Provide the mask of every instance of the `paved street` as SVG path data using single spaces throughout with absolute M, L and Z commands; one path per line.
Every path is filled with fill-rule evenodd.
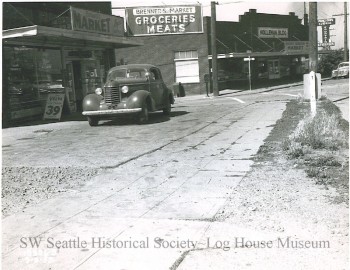
M 85 184 L 53 197 L 3 219 L 3 269 L 170 269 L 194 269 L 189 261 L 181 266 L 181 262 L 189 251 L 198 251 L 189 257 L 198 260 L 209 235 L 214 235 L 218 239 L 226 234 L 248 235 L 263 239 L 269 237 L 268 233 L 230 226 L 212 220 L 225 203 L 233 188 L 243 179 L 253 164 L 252 159 L 285 109 L 286 102 L 303 94 L 303 85 L 272 90 L 268 89 L 240 92 L 231 90 L 223 91 L 219 98 L 192 96 L 177 99 L 169 119 L 160 113 L 152 113 L 148 125 L 138 125 L 128 120 L 102 122 L 98 127 L 91 128 L 86 121 L 69 122 L 27 127 L 3 129 L 3 167 L 25 166 L 38 168 L 45 167 L 89 167 L 98 169 L 100 173 Z M 332 100 L 336 100 L 344 115 L 348 119 L 348 80 L 323 81 L 323 92 Z M 21 237 L 43 237 L 39 248 L 29 248 L 29 240 Z M 208 269 L 225 269 L 212 264 Z M 64 247 L 57 250 L 53 245 Z

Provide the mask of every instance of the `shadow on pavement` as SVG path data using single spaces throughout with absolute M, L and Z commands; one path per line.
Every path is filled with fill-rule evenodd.
M 7 125 L 3 125 L 2 129 L 3 128 L 21 127 L 28 126 L 44 125 L 45 124 L 58 123 L 74 121 L 87 121 L 86 117 L 81 114 L 83 113 L 79 112 L 74 112 L 76 113 L 62 115 L 60 120 L 56 120 L 42 119 L 41 116 L 38 116 L 21 120 L 22 121 L 13 122 Z
M 160 123 L 169 121 L 171 118 L 180 116 L 188 114 L 190 112 L 184 111 L 174 111 L 170 113 L 170 116 L 166 116 L 161 112 L 154 112 L 149 114 L 149 119 L 147 123 L 141 125 L 148 125 Z M 137 120 L 137 118 L 129 116 L 121 116 L 111 120 L 102 120 L 100 121 L 105 121 L 98 125 L 101 126 L 113 126 L 134 125 L 138 125 Z

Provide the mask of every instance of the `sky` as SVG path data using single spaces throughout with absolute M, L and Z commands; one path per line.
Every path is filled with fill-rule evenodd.
M 250 10 L 248 9 L 256 9 L 258 13 L 282 14 L 284 15 L 293 12 L 302 20 L 304 16 L 304 2 L 300 1 L 291 2 L 283 1 L 249 1 L 217 0 L 218 4 L 216 7 L 216 16 L 218 21 L 239 21 L 239 16 Z M 116 0 L 112 2 L 113 14 L 124 17 L 124 7 L 131 7 L 157 6 L 172 5 L 181 5 L 202 4 L 203 10 L 203 16 L 210 16 L 211 10 L 211 0 L 155 0 Z M 317 1 L 318 5 L 318 19 L 322 19 L 331 18 L 335 15 L 344 13 L 344 2 L 331 2 Z M 331 39 L 336 44 L 331 48 L 336 49 L 344 48 L 344 16 L 335 16 L 336 24 L 332 26 L 330 31 Z M 318 27 L 319 40 L 321 41 L 321 27 Z M 308 1 L 306 4 L 306 10 L 308 14 Z

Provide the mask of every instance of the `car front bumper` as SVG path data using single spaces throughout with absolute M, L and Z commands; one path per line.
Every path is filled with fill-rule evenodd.
M 104 116 L 113 115 L 124 114 L 128 114 L 137 113 L 142 111 L 142 108 L 136 108 L 132 109 L 121 109 L 107 110 L 89 111 L 84 111 L 82 114 L 85 116 Z

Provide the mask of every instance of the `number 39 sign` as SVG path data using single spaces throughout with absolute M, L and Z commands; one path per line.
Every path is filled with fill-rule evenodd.
M 60 119 L 61 117 L 63 105 L 64 104 L 65 94 L 49 94 L 47 100 L 44 115 L 44 119 Z

